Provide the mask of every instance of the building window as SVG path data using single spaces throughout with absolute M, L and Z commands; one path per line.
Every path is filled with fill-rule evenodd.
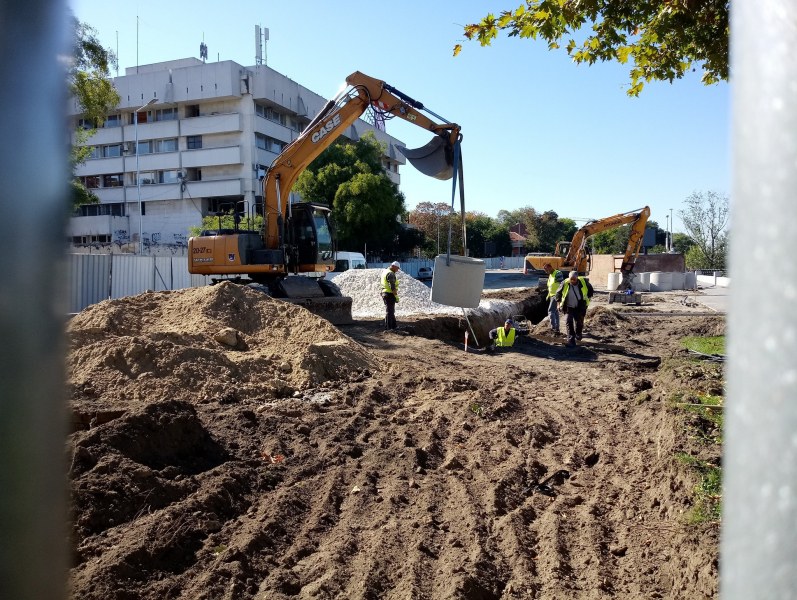
M 185 109 L 186 113 L 185 114 L 186 118 L 199 117 L 200 115 L 200 110 L 199 105 L 187 105 Z
M 158 182 L 165 184 L 171 184 L 178 183 L 180 178 L 179 177 L 180 171 L 176 170 L 169 170 L 165 171 L 158 171 Z
M 77 128 L 80 129 L 89 130 L 94 129 L 94 126 L 92 121 L 88 119 L 83 118 L 79 118 L 77 124 Z
M 100 178 L 97 174 L 92 176 L 88 176 L 82 177 L 80 179 L 84 186 L 88 189 L 96 189 L 100 187 Z
M 143 141 L 138 141 L 138 154 L 151 154 L 153 151 L 153 142 L 150 140 Z
M 104 128 L 108 128 L 119 127 L 122 125 L 122 119 L 121 115 L 111 115 L 107 117 L 103 125 Z
M 97 159 L 101 157 L 102 155 L 102 147 L 94 146 L 91 149 L 89 156 L 86 158 L 93 159 Z
M 124 203 L 102 203 L 100 204 L 86 204 L 79 206 L 75 209 L 75 216 L 104 216 L 108 215 L 113 216 L 124 216 Z
M 278 154 L 282 152 L 286 145 L 286 143 L 256 132 L 256 146 L 261 149 L 269 151 Z
M 123 173 L 118 173 L 116 174 L 109 174 L 103 175 L 103 187 L 123 187 Z
M 138 173 L 138 182 L 142 185 L 151 185 L 157 183 L 157 176 L 156 172 L 152 171 L 143 171 Z
M 76 236 L 72 236 L 72 243 L 75 245 L 80 245 L 99 244 L 104 243 L 106 244 L 111 242 L 111 236 L 106 234 L 104 235 L 98 235 Z
M 178 117 L 177 108 L 173 107 L 174 108 L 159 109 L 155 111 L 155 121 L 166 121 L 177 120 Z
M 142 111 L 138 113 L 137 122 L 140 124 L 148 122 L 149 111 Z M 135 124 L 135 113 L 133 113 L 131 119 L 131 124 Z
M 178 150 L 177 138 L 167 138 L 169 139 L 155 140 L 155 147 L 154 151 L 157 153 L 174 152 Z
M 122 148 L 121 144 L 114 144 L 112 145 L 103 146 L 103 151 L 102 156 L 105 158 L 113 157 L 117 157 L 121 156 L 122 152 Z
M 192 149 L 202 149 L 202 136 L 187 136 L 186 140 L 187 144 L 187 149 L 191 150 Z

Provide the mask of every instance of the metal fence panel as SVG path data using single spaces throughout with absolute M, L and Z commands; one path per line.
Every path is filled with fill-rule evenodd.
M 103 254 L 69 254 L 67 258 L 69 297 L 68 312 L 76 313 L 93 304 L 109 298 L 110 292 L 111 255 Z
M 113 255 L 111 277 L 111 298 L 119 298 L 134 295 L 155 289 L 154 264 L 153 257 L 145 256 L 119 255 Z
M 159 291 L 170 290 L 174 289 L 173 284 L 173 278 L 172 257 L 166 256 L 158 256 L 154 258 L 154 290 Z

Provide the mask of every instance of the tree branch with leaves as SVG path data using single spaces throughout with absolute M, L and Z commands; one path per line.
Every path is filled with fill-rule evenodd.
M 96 30 L 72 17 L 73 45 L 72 59 L 66 73 L 68 91 L 82 109 L 84 122 L 92 125 L 88 129 L 81 127 L 74 131 L 74 143 L 70 150 L 70 162 L 73 171 L 76 166 L 83 164 L 90 154 L 91 148 L 87 143 L 96 130 L 105 120 L 108 113 L 118 105 L 120 98 L 110 79 L 110 68 L 116 65 L 116 56 L 111 50 L 103 48 L 96 35 Z M 73 206 L 99 202 L 98 198 L 78 180 L 72 180 L 72 198 Z
M 703 71 L 702 80 L 707 86 L 729 78 L 729 0 L 527 0 L 515 9 L 487 15 L 478 23 L 466 25 L 463 30 L 467 39 L 477 41 L 483 46 L 490 46 L 500 32 L 507 32 L 508 36 L 545 41 L 550 51 L 563 47 L 575 63 L 591 65 L 599 61 L 616 61 L 622 64 L 631 64 L 628 96 L 638 96 L 647 81 L 673 81 L 700 67 Z M 458 43 L 454 48 L 455 57 L 461 52 L 462 46 Z

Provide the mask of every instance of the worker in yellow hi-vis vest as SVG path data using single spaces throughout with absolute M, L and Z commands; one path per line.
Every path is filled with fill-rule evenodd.
M 513 346 L 516 339 L 517 334 L 522 333 L 528 333 L 528 329 L 518 328 L 512 319 L 507 319 L 502 327 L 495 328 L 488 332 L 489 342 L 484 351 L 490 353 L 494 352 L 497 348 L 508 348 Z

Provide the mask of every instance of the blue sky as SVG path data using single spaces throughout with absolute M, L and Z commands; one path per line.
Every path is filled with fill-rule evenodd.
M 77 18 L 95 27 L 103 44 L 118 52 L 120 73 L 127 67 L 199 55 L 199 43 L 206 42 L 210 60 L 232 60 L 247 66 L 255 63 L 255 25 L 270 28 L 266 51 L 268 65 L 324 97 L 333 97 L 348 74 L 358 70 L 389 83 L 462 127 L 466 209 L 495 217 L 498 211 L 531 206 L 577 220 L 599 218 L 649 205 L 654 219 L 664 228 L 672 208 L 675 232 L 682 229 L 677 213 L 688 194 L 711 190 L 730 195 L 729 85 L 702 86 L 699 70 L 680 82 L 647 84 L 640 98 L 627 98 L 628 69 L 614 63 L 575 66 L 564 51 L 548 51 L 544 43 L 501 36 L 490 48 L 463 40 L 462 25 L 477 21 L 489 12 L 518 6 L 521 0 L 404 2 L 393 5 L 352 0 L 271 2 L 248 0 L 232 2 L 132 0 L 113 4 L 98 0 L 73 0 L 69 3 Z M 402 186 L 408 209 L 420 202 L 451 202 L 451 183 L 425 177 L 408 165 L 401 170 Z M 421 129 L 396 120 L 388 123 L 388 132 L 413 148 L 425 144 L 430 136 Z M 464 48 L 455 59 L 451 49 L 458 41 Z

